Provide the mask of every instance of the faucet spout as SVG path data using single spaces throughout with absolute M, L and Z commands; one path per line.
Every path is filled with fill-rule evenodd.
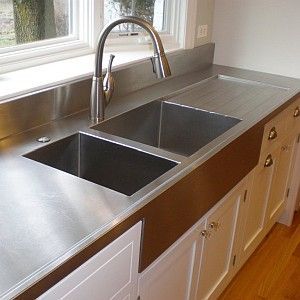
M 90 114 L 91 122 L 94 124 L 104 120 L 105 113 L 105 109 L 108 102 L 107 95 L 108 93 L 111 97 L 113 91 L 105 92 L 103 82 L 102 70 L 103 64 L 103 55 L 105 42 L 108 35 L 114 27 L 120 24 L 125 23 L 132 23 L 140 26 L 146 30 L 149 34 L 151 38 L 153 45 L 154 51 L 154 55 L 152 58 L 153 70 L 156 74 L 157 78 L 163 78 L 167 77 L 171 75 L 171 73 L 168 61 L 166 57 L 162 43 L 158 33 L 150 23 L 140 18 L 132 16 L 128 16 L 119 19 L 109 24 L 104 28 L 100 34 L 97 46 L 95 60 L 95 68 L 92 85 L 90 104 Z

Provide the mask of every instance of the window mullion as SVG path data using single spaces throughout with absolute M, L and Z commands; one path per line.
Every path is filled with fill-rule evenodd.
M 134 16 L 136 15 L 136 10 L 135 12 L 136 8 L 136 2 L 137 1 L 133 0 L 131 2 L 131 15 Z M 132 23 L 130 24 L 131 30 L 129 31 L 134 32 L 135 30 L 135 24 Z

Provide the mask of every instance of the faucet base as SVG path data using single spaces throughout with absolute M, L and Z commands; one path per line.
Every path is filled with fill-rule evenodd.
M 104 120 L 105 101 L 104 97 L 105 97 L 103 89 L 103 77 L 101 76 L 99 77 L 93 76 L 91 92 L 90 105 L 90 118 L 92 123 L 95 124 L 100 122 Z

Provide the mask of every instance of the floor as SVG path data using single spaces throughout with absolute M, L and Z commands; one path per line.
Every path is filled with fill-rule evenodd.
M 227 288 L 220 297 L 219 300 L 251 299 L 269 299 L 273 300 L 286 299 L 300 299 L 300 213 L 298 212 L 295 216 L 293 224 L 290 228 L 280 224 L 276 224 L 268 235 L 242 268 L 235 277 Z

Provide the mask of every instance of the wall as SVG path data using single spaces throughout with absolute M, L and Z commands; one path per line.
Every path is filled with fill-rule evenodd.
M 211 42 L 212 34 L 213 21 L 214 9 L 215 0 L 197 0 L 197 15 L 196 20 L 195 41 L 195 46 L 198 46 L 206 44 Z M 198 26 L 200 25 L 204 25 L 207 24 L 208 26 L 208 33 L 206 37 L 200 38 L 197 37 L 198 33 Z
M 288 76 L 300 78 L 300 0 L 215 0 L 215 8 L 212 39 L 216 44 L 215 58 L 214 63 L 219 64 L 250 69 Z

